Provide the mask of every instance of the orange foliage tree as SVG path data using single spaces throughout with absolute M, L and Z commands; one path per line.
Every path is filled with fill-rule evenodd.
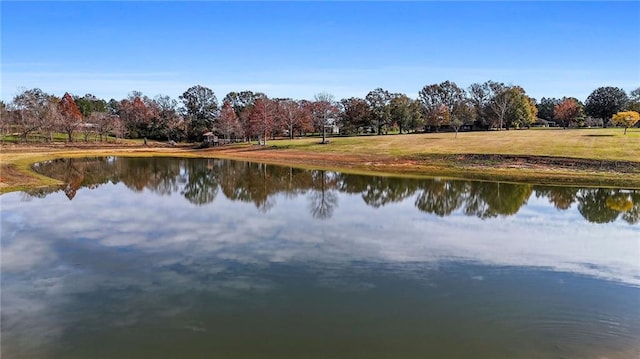
M 574 98 L 566 98 L 561 102 L 554 106 L 554 119 L 560 122 L 561 125 L 566 128 L 572 123 L 575 123 L 579 121 L 584 117 L 583 108 L 581 104 Z
M 60 120 L 60 129 L 68 135 L 68 141 L 71 142 L 73 141 L 73 135 L 77 128 L 81 125 L 83 116 L 81 112 L 75 102 L 73 98 L 69 93 L 65 93 L 59 103 L 59 108 L 61 117 Z

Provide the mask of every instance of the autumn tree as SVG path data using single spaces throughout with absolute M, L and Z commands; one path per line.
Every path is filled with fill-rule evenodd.
M 322 144 L 327 143 L 326 138 L 326 128 L 333 125 L 339 114 L 338 108 L 334 102 L 333 95 L 324 92 L 314 95 L 314 100 L 311 105 L 311 111 L 313 122 L 316 128 L 322 132 Z
M 69 143 L 73 141 L 73 134 L 77 129 L 81 125 L 83 116 L 72 97 L 69 93 L 65 93 L 59 103 L 59 107 L 60 111 L 61 119 L 59 126 L 62 131 L 67 134 Z
M 285 99 L 277 103 L 277 115 L 281 120 L 282 126 L 287 129 L 290 140 L 293 139 L 295 131 L 306 131 L 312 129 L 312 115 L 310 111 L 299 102 L 289 99 Z
M 623 110 L 627 104 L 628 98 L 624 90 L 616 87 L 599 87 L 590 94 L 586 100 L 585 105 L 586 114 L 593 117 L 602 119 L 605 128 L 608 120 L 615 114 Z
M 460 107 L 465 106 L 466 98 L 465 91 L 457 86 L 454 82 L 446 81 L 439 84 L 434 84 L 426 86 L 419 92 L 419 99 L 421 102 L 426 122 L 429 126 L 434 126 L 437 130 L 440 126 L 447 125 L 451 119 L 459 117 L 461 113 Z
M 150 133 L 150 127 L 152 119 L 155 115 L 154 108 L 148 105 L 149 99 L 144 96 L 139 91 L 135 91 L 130 94 L 128 98 L 121 101 L 118 106 L 118 115 L 122 121 L 129 135 L 133 138 L 149 137 Z
M 366 100 L 359 98 L 352 97 L 347 99 L 341 99 L 340 104 L 342 109 L 340 119 L 341 128 L 348 133 L 358 133 L 363 129 L 371 126 L 371 116 L 369 104 Z
M 223 134 L 224 138 L 230 139 L 232 135 L 235 137 L 242 136 L 242 127 L 238 117 L 230 102 L 226 101 L 223 104 L 218 121 L 218 131 Z
M 198 140 L 202 138 L 202 134 L 213 129 L 217 115 L 218 109 L 217 98 L 212 90 L 206 87 L 200 85 L 196 85 L 186 90 L 179 98 L 183 102 L 184 108 L 184 118 L 187 123 L 187 134 L 189 138 Z
M 168 140 L 180 140 L 184 138 L 186 134 L 185 122 L 178 112 L 178 101 L 166 95 L 157 95 L 153 100 L 148 102 L 148 106 L 153 107 L 151 124 L 150 125 L 150 136 L 153 138 L 165 138 Z
M 258 137 L 260 143 L 260 138 L 263 138 L 262 144 L 266 146 L 268 134 L 272 132 L 275 124 L 275 104 L 271 99 L 265 98 L 258 98 L 251 108 L 249 115 L 250 130 L 250 134 Z
M 577 123 L 584 118 L 583 106 L 579 102 L 576 98 L 565 98 L 559 104 L 555 105 L 554 110 L 554 119 L 558 121 L 563 127 L 568 128 L 570 124 Z
M 623 112 L 619 112 L 612 117 L 612 121 L 615 125 L 624 127 L 624 133 L 626 136 L 627 128 L 632 127 L 640 120 L 640 114 L 635 111 L 625 111 Z
M 228 101 L 234 110 L 241 124 L 244 135 L 249 135 L 251 132 L 251 125 L 249 119 L 249 115 L 256 100 L 260 98 L 267 98 L 265 94 L 258 92 L 255 93 L 251 91 L 243 91 L 239 92 L 231 92 L 224 96 L 223 103 Z
M 390 112 L 390 105 L 392 97 L 392 94 L 381 88 L 376 88 L 368 93 L 366 97 L 370 110 L 371 122 L 375 129 L 377 134 L 381 136 L 383 128 L 389 124 Z

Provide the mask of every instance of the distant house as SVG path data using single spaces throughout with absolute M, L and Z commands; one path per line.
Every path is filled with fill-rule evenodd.
M 555 121 L 547 120 L 541 118 L 537 118 L 535 122 L 532 125 L 532 127 L 556 127 L 558 126 L 556 122 Z

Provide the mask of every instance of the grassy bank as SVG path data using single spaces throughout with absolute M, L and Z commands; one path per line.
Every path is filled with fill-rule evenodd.
M 30 168 L 33 163 L 52 158 L 108 155 L 131 156 L 211 157 L 237 159 L 277 164 L 355 172 L 415 176 L 457 177 L 547 184 L 605 186 L 640 188 L 640 129 L 631 129 L 625 136 L 622 129 L 541 129 L 515 131 L 459 133 L 456 139 L 454 133 L 446 133 L 330 138 L 330 144 L 320 144 L 317 138 L 269 141 L 267 147 L 243 144 L 198 150 L 190 146 L 170 147 L 160 143 L 153 143 L 148 147 L 134 141 L 106 145 L 94 144 L 48 145 L 4 145 L 0 154 L 0 193 L 55 184 L 53 180 L 33 173 Z

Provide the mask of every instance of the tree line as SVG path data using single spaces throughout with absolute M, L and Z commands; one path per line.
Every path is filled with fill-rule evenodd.
M 94 188 L 105 183 L 121 183 L 133 191 L 139 192 L 144 190 L 163 195 L 179 195 L 195 205 L 205 205 L 213 202 L 221 194 L 229 200 L 252 203 L 261 211 L 267 212 L 273 207 L 277 198 L 283 195 L 289 197 L 304 196 L 308 197 L 310 214 L 315 218 L 324 219 L 330 218 L 338 205 L 339 193 L 359 194 L 366 205 L 377 208 L 407 200 L 413 197 L 415 207 L 422 212 L 444 217 L 460 211 L 466 215 L 485 219 L 516 214 L 531 197 L 545 198 L 559 210 L 566 210 L 575 205 L 586 221 L 597 223 L 608 223 L 620 219 L 630 224 L 640 224 L 640 191 L 634 190 L 563 187 L 522 184 L 456 180 L 377 177 L 318 170 L 311 170 L 246 162 L 210 159 L 122 158 L 110 158 L 58 159 L 37 164 L 37 171 L 63 181 L 62 189 L 69 199 L 73 199 L 80 188 Z M 51 187 L 32 191 L 31 196 L 43 197 L 60 189 Z
M 66 93 L 60 98 L 36 88 L 22 91 L 8 103 L 0 102 L 0 128 L 3 139 L 11 135 L 23 140 L 54 141 L 55 134 L 63 134 L 68 142 L 79 139 L 104 141 L 110 138 L 139 138 L 178 141 L 201 141 L 206 133 L 211 133 L 223 139 L 248 141 L 254 138 L 266 145 L 267 139 L 284 136 L 292 138 L 313 133 L 321 135 L 324 143 L 327 131 L 344 135 L 402 133 L 440 130 L 444 128 L 458 132 L 461 128 L 481 130 L 523 128 L 542 122 L 565 127 L 623 125 L 625 129 L 637 123 L 640 109 L 640 87 L 627 94 L 621 87 L 600 87 L 593 91 L 584 103 L 574 97 L 534 99 L 528 96 L 522 87 L 491 81 L 471 84 L 466 90 L 449 81 L 424 86 L 415 98 L 378 88 L 371 91 L 363 98 L 353 97 L 337 100 L 329 93 L 317 93 L 313 99 L 270 98 L 265 93 L 249 91 L 230 92 L 219 102 L 213 90 L 199 84 L 188 89 L 176 99 L 161 94 L 151 98 L 138 91 L 131 92 L 126 98 L 105 100 L 89 94 L 79 97 Z

